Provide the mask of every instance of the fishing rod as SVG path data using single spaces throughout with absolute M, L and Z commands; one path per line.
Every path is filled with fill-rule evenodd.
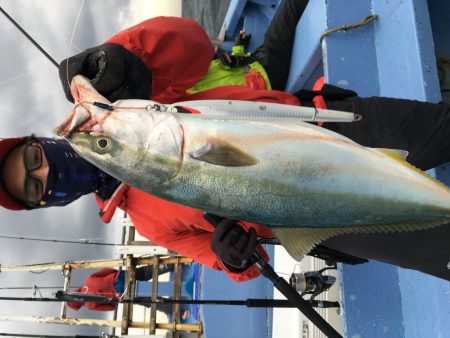
M 34 46 L 38 48 L 39 51 L 54 65 L 55 65 L 58 69 L 59 65 L 40 45 L 21 27 L 1 6 L 0 8 L 0 12 L 18 29 Z
M 95 242 L 91 241 L 88 239 L 76 241 L 62 240 L 58 239 L 44 238 L 37 238 L 21 236 L 0 235 L 0 238 L 10 239 L 21 240 L 35 241 L 48 242 L 61 243 L 74 244 L 93 245 L 114 246 L 121 245 L 119 244 L 111 243 Z
M 70 335 L 72 336 L 64 335 L 65 336 L 59 335 L 52 335 L 32 334 L 26 334 L 6 333 L 0 333 L 0 336 L 17 337 L 24 337 L 28 338 L 28 337 L 32 338 L 36 337 L 37 338 L 118 338 L 118 336 L 108 335 L 105 334 L 92 336 L 93 335 Z
M 62 302 L 85 303 L 85 302 L 107 304 L 127 304 L 140 305 L 148 307 L 152 304 L 170 304 L 193 305 L 219 305 L 242 306 L 246 306 L 252 308 L 272 308 L 276 307 L 281 308 L 287 308 L 296 307 L 287 300 L 281 299 L 256 299 L 234 300 L 197 300 L 161 298 L 154 300 L 150 297 L 139 297 L 132 299 L 122 299 L 110 298 L 102 296 L 79 293 L 67 293 L 63 291 L 58 291 L 54 298 L 48 297 L 0 297 L 0 300 L 13 301 L 38 302 Z M 313 301 L 314 306 L 322 308 L 339 307 L 339 302 L 317 301 Z
M 19 287 L 0 287 L 0 290 L 30 290 L 39 289 L 43 290 L 50 289 L 59 289 L 62 287 L 60 286 L 42 286 L 44 287 L 34 286 L 30 287 L 26 286 L 21 286 Z M 74 289 L 80 288 L 82 287 L 76 286 L 72 286 L 69 288 Z
M 55 299 L 67 302 L 90 302 L 116 304 L 121 303 L 126 303 L 146 306 L 150 306 L 152 304 L 171 304 L 194 305 L 221 305 L 244 306 L 252 308 L 269 307 L 289 308 L 294 307 L 288 300 L 280 299 L 256 299 L 234 300 L 197 300 L 181 299 L 177 300 L 169 298 L 161 298 L 154 300 L 150 297 L 137 297 L 133 299 L 122 299 L 122 300 L 107 298 L 108 297 L 78 293 L 67 293 L 63 291 L 58 291 L 55 296 Z M 340 307 L 339 302 L 321 301 L 313 300 L 313 306 L 326 308 L 331 307 Z
M 276 273 L 271 265 L 267 263 L 263 257 L 256 251 L 253 254 L 252 259 L 253 263 L 263 276 L 271 281 L 276 289 L 283 294 L 286 298 L 293 306 L 298 308 L 302 314 L 306 317 L 320 330 L 329 338 L 343 338 L 319 313 L 315 311 L 310 301 L 305 299 L 283 278 Z M 226 218 L 209 213 L 205 213 L 204 217 L 213 227 L 217 227 L 220 222 Z
M 275 288 L 279 291 L 288 299 L 290 303 L 296 307 L 318 328 L 328 337 L 333 338 L 343 338 L 320 314 L 315 311 L 312 304 L 306 300 L 294 289 L 291 286 L 285 279 L 277 275 L 273 268 L 256 252 L 254 252 L 253 256 L 256 261 L 255 265 L 263 276 L 270 280 L 274 284 Z

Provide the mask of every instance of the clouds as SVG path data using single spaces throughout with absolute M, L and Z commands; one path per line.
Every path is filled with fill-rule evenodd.
M 1 27 L 8 31 L 3 34 L 2 45 L 2 65 L 0 69 L 0 82 L 10 79 L 0 87 L 0 112 L 3 122 L 0 128 L 1 136 L 22 135 L 34 132 L 40 135 L 50 136 L 52 129 L 70 109 L 70 104 L 65 100 L 62 89 L 59 83 L 58 72 L 55 66 L 51 63 L 21 34 L 8 22 L 4 22 Z M 112 2 L 89 1 L 84 3 L 78 23 L 76 25 L 76 17 L 82 1 L 2 1 L 1 4 L 8 13 L 58 62 L 70 55 L 98 44 L 122 28 L 113 17 L 120 15 L 120 9 L 112 8 Z M 69 42 L 75 27 L 74 43 L 77 47 L 69 46 Z M 107 24 L 100 13 L 110 13 L 108 18 L 111 22 Z

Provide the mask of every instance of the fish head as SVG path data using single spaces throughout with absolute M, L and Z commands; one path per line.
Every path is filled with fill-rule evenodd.
M 110 175 L 126 183 L 139 188 L 153 184 L 160 184 L 176 176 L 180 169 L 182 164 L 183 131 L 178 121 L 172 113 L 165 112 L 163 106 L 156 102 L 144 100 L 122 100 L 112 103 L 96 91 L 87 78 L 77 74 L 73 79 L 71 85 L 71 91 L 75 104 L 68 118 L 55 129 L 54 133 L 66 139 L 79 155 Z

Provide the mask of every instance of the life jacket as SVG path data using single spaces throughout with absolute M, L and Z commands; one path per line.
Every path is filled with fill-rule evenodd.
M 251 63 L 245 66 L 235 67 L 230 67 L 222 64 L 222 62 L 218 59 L 214 59 L 210 64 L 207 75 L 196 83 L 197 84 L 186 91 L 189 93 L 194 93 L 206 90 L 220 86 L 243 86 L 255 90 L 270 90 L 271 87 L 269 79 L 262 65 L 257 61 Z
M 225 51 L 220 49 L 216 53 L 215 59 L 213 59 L 209 66 L 207 75 L 196 83 L 196 84 L 186 92 L 193 93 L 220 86 L 227 86 L 231 85 L 238 86 L 243 86 L 253 90 L 270 90 L 272 89 L 269 78 L 263 66 L 257 61 L 253 57 L 251 53 L 246 53 L 244 45 L 236 45 L 232 47 L 231 56 L 236 58 L 233 60 L 240 60 L 242 65 L 227 66 L 221 60 L 220 55 L 229 54 Z

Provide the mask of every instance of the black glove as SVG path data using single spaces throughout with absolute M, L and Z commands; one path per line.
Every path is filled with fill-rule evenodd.
M 139 57 L 120 45 L 112 43 L 107 43 L 97 47 L 91 48 L 79 54 L 62 61 L 59 67 L 59 75 L 66 97 L 69 101 L 73 102 L 73 98 L 70 92 L 70 82 L 75 75 L 80 74 L 88 78 L 97 91 L 112 102 L 122 99 L 149 99 L 152 91 L 152 75 L 150 70 Z
M 244 46 L 245 48 L 248 47 L 251 38 L 251 34 L 246 35 L 245 31 L 241 30 L 238 36 L 236 36 L 235 41 L 235 45 L 239 46 L 240 45 Z
M 325 84 L 322 89 L 317 91 L 313 90 L 302 89 L 298 91 L 293 94 L 302 102 L 306 101 L 310 101 L 316 96 L 323 96 L 325 100 L 330 101 L 342 100 L 346 98 L 357 96 L 357 93 L 351 90 L 342 88 L 328 84 Z
M 216 57 L 220 60 L 222 64 L 231 68 L 245 66 L 254 61 L 254 59 L 250 57 L 244 56 L 238 56 L 229 54 L 228 52 L 222 49 L 218 49 L 216 53 Z
M 216 51 L 216 57 L 220 60 L 222 64 L 231 68 L 249 65 L 248 64 L 255 61 L 253 58 L 246 56 L 231 55 L 226 51 L 220 48 Z M 246 36 L 245 31 L 240 31 L 239 35 L 235 39 L 235 45 L 240 46 L 241 44 L 245 48 L 247 47 L 251 38 L 251 34 L 247 35 Z
M 218 224 L 214 232 L 211 244 L 211 248 L 220 260 L 233 272 L 241 272 L 247 269 L 253 262 L 252 258 L 257 246 L 257 235 L 254 228 L 250 228 L 248 233 L 232 219 L 223 218 Z

